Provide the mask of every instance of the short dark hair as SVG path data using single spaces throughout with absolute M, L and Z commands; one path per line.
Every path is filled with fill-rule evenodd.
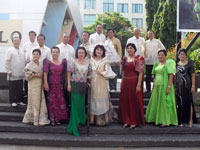
M 44 35 L 43 34 L 39 34 L 37 37 L 37 41 L 40 36 L 44 38 L 44 41 L 46 39 Z
M 126 45 L 126 49 L 130 46 L 134 48 L 136 53 L 137 49 L 134 43 L 129 43 Z
M 96 29 L 98 25 L 99 25 L 103 27 L 103 25 L 101 24 L 97 24 L 96 27 Z
M 162 51 L 166 57 L 167 55 L 167 51 L 164 49 L 160 49 L 162 50 L 159 50 L 157 54 L 161 53 Z
M 111 29 L 111 28 L 107 30 L 107 34 L 109 31 L 113 31 L 113 33 L 115 33 L 114 29 Z
M 80 50 L 84 50 L 85 54 L 85 58 L 87 56 L 87 52 L 85 48 L 86 47 L 78 47 L 75 54 L 75 58 L 78 58 L 78 51 Z
M 90 36 L 90 33 L 87 31 L 83 31 L 82 34 L 85 33 L 89 34 L 87 35 Z
M 60 49 L 58 48 L 60 47 L 55 46 L 51 47 L 51 54 L 53 49 L 57 49 L 60 54 Z
M 96 50 L 99 48 L 103 50 L 102 58 L 105 57 L 105 52 L 106 50 L 104 46 L 102 45 L 96 45 L 93 52 L 93 56 L 98 56 L 96 54 Z
M 35 31 L 30 31 L 29 33 L 29 37 L 32 32 L 35 36 L 37 35 Z
M 178 55 L 182 52 L 184 52 L 187 57 L 187 54 L 186 49 L 182 48 L 181 47 L 178 51 Z
M 34 52 L 38 52 L 41 56 L 41 52 L 40 49 L 35 49 L 32 51 L 32 55 Z

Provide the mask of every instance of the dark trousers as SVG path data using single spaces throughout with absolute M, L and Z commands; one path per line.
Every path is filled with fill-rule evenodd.
M 26 80 L 25 79 L 24 84 L 25 96 L 28 96 L 28 81 Z
M 146 65 L 146 89 L 149 93 L 151 89 L 152 73 L 151 75 L 152 71 L 153 65 Z
M 25 80 L 24 83 L 24 91 L 23 95 L 24 97 L 24 101 L 23 102 L 27 104 L 28 102 L 28 81 Z
M 113 79 L 109 79 L 109 84 L 110 90 L 116 90 L 117 82 L 117 77 L 119 76 L 120 72 L 120 66 L 111 66 L 112 69 L 115 74 L 116 72 L 117 76 Z
M 9 97 L 10 103 L 16 103 L 23 102 L 23 80 L 15 80 L 13 81 L 9 81 Z

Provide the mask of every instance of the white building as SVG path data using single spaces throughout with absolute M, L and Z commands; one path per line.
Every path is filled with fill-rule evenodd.
M 118 12 L 131 21 L 134 27 L 140 27 L 144 32 L 146 27 L 145 22 L 145 0 L 79 0 L 80 9 L 82 20 L 83 25 L 86 26 L 87 26 L 94 23 L 95 19 L 96 19 L 98 14 L 102 14 L 105 12 Z

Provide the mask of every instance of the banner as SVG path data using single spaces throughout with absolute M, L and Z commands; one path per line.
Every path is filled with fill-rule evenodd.
M 184 32 L 200 32 L 200 0 L 177 0 L 177 31 Z
M 12 38 L 15 37 L 20 37 L 21 39 L 22 33 L 21 35 L 22 31 L 22 21 L 20 20 L 0 20 L 0 46 L 12 46 Z

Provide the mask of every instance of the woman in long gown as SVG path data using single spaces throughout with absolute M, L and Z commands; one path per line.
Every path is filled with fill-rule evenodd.
M 189 127 L 192 127 L 192 124 L 197 122 L 196 114 L 194 109 L 193 98 L 193 94 L 195 91 L 195 76 L 194 65 L 193 61 L 189 60 L 188 62 L 186 59 L 187 54 L 185 50 L 184 49 L 180 49 L 178 53 L 178 56 L 180 60 L 177 65 L 176 84 L 176 98 L 178 106 L 178 118 L 179 126 L 181 126 L 184 124 L 188 124 Z
M 173 74 L 176 73 L 176 66 L 174 61 L 170 59 L 166 60 L 166 54 L 167 56 L 166 50 L 161 50 L 159 51 L 158 52 L 158 58 L 159 62 L 155 62 L 153 67 L 152 74 L 155 75 L 152 94 L 146 111 L 146 122 L 150 123 L 152 122 L 156 124 L 154 125 L 161 125 L 161 127 L 163 127 L 171 125 L 178 125 L 177 115 L 176 106 L 175 96 L 173 84 Z
M 85 58 L 87 55 L 86 49 L 83 47 L 79 47 L 76 52 L 76 59 L 73 61 L 72 61 L 68 71 L 68 92 L 70 92 L 71 111 L 70 116 L 70 120 L 68 125 L 67 126 L 67 132 L 69 133 L 73 133 L 75 137 L 76 136 L 80 136 L 78 129 L 79 124 L 85 124 L 86 122 L 85 102 L 86 90 L 88 84 L 89 66 L 89 62 L 88 58 L 87 61 Z
M 33 123 L 35 127 L 36 126 L 40 126 L 49 124 L 50 122 L 48 119 L 48 115 L 45 98 L 44 95 L 42 88 L 42 67 L 43 66 L 39 65 L 39 60 L 41 53 L 42 52 L 38 49 L 34 49 L 32 53 L 33 57 L 33 61 L 32 61 L 28 64 L 26 66 L 24 70 L 26 78 L 26 79 L 28 82 L 28 104 L 26 112 L 23 119 L 23 123 Z
M 90 124 L 94 124 L 96 119 L 96 124 L 100 126 L 102 126 L 106 124 L 109 124 L 111 120 L 111 114 L 110 116 L 111 110 L 109 99 L 109 93 L 107 87 L 107 79 L 112 78 L 114 78 L 116 75 L 112 70 L 108 62 L 107 57 L 105 57 L 105 50 L 104 46 L 100 45 L 97 45 L 94 49 L 93 54 L 93 58 L 92 56 L 90 61 L 91 65 L 91 70 L 92 68 L 91 75 L 91 95 L 90 118 Z
M 47 107 L 48 105 L 49 116 L 51 123 L 52 126 L 59 125 L 60 125 L 60 120 L 66 120 L 69 118 L 68 117 L 66 109 L 66 104 L 64 99 L 65 85 L 65 81 L 67 74 L 67 61 L 66 59 L 60 60 L 58 59 L 60 52 L 59 48 L 55 46 L 51 48 L 52 59 L 51 60 L 45 59 L 44 62 L 43 66 L 44 76 L 44 87 L 47 92 Z
M 144 117 L 143 104 L 142 84 L 143 72 L 144 58 L 139 56 L 140 55 L 136 56 L 135 57 L 136 47 L 133 43 L 129 43 L 126 47 L 129 57 L 124 57 L 122 62 L 123 68 L 123 76 L 121 86 L 120 102 L 119 107 L 119 116 L 120 120 L 124 123 L 123 128 L 126 128 L 127 126 L 131 126 L 128 128 L 134 128 L 139 125 L 145 125 Z

